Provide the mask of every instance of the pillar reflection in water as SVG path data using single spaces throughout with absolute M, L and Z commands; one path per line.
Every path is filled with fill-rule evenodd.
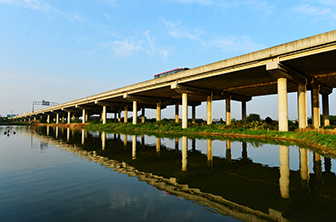
M 212 148 L 213 144 L 212 140 L 208 139 L 207 142 L 207 163 L 209 167 L 213 167 L 213 152 Z
M 133 135 L 132 138 L 132 158 L 133 160 L 136 159 L 136 146 L 137 140 L 136 135 Z
M 124 147 L 127 148 L 127 136 L 128 135 L 124 134 Z
M 70 139 L 70 130 L 71 129 L 67 128 L 67 141 L 71 140 Z
M 144 148 L 145 145 L 145 137 L 143 133 L 141 136 L 141 143 Z
M 175 152 L 178 153 L 179 151 L 179 138 L 175 138 Z
M 161 139 L 162 138 L 156 138 L 156 151 L 157 155 L 160 155 Z
M 47 126 L 47 136 L 49 136 L 49 128 L 51 127 Z
M 242 158 L 243 160 L 247 160 L 248 159 L 247 150 L 247 142 L 242 142 Z
M 231 150 L 231 142 L 230 140 L 226 140 L 226 155 L 227 163 L 230 164 L 232 163 Z
M 321 186 L 323 182 L 322 171 L 322 158 L 320 154 L 316 153 L 314 153 L 314 166 L 313 166 L 315 177 L 316 175 L 316 180 L 315 189 L 319 189 Z
M 308 150 L 303 148 L 300 148 L 300 170 L 302 182 L 302 188 L 307 188 L 309 185 L 309 163 Z
M 81 140 L 81 144 L 84 145 L 85 141 L 85 131 L 83 128 L 81 132 L 82 133 L 81 136 L 82 137 Z
M 282 198 L 286 199 L 290 198 L 289 189 L 290 177 L 289 158 L 289 146 L 279 145 L 279 150 L 280 170 L 280 179 L 279 177 L 280 193 Z
M 106 138 L 106 133 L 104 132 L 102 132 L 101 135 L 102 146 L 102 150 L 105 150 Z
M 56 126 L 56 130 L 55 134 L 56 140 L 58 137 L 58 130 L 59 132 L 58 126 Z
M 329 172 L 330 174 L 331 170 L 331 158 L 326 157 L 324 158 L 325 172 Z
M 182 139 L 182 171 L 187 171 L 187 137 L 183 136 Z
M 195 152 L 196 150 L 196 139 L 193 138 L 192 141 L 192 151 Z

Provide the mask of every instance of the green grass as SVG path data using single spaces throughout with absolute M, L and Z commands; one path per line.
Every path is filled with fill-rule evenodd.
M 254 140 L 259 142 L 266 143 L 289 145 L 297 145 L 301 147 L 308 147 L 314 149 L 322 154 L 336 155 L 336 135 L 325 134 L 315 131 L 294 131 L 282 132 L 275 130 L 270 130 L 267 126 L 261 127 L 256 123 L 248 125 L 249 124 L 241 124 L 240 127 L 228 126 L 221 124 L 202 125 L 192 124 L 188 124 L 188 128 L 182 129 L 181 124 L 176 124 L 175 122 L 163 120 L 158 122 L 132 125 L 132 123 L 118 123 L 96 124 L 92 124 L 84 126 L 85 129 L 96 131 L 102 131 L 114 133 L 136 134 L 138 135 L 142 134 L 153 135 L 163 137 L 174 138 L 182 136 L 186 136 L 194 138 L 202 138 L 217 139 L 230 137 L 234 137 L 239 140 Z

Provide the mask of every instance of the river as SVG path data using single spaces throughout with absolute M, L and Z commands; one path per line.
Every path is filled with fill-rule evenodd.
M 10 128 L 0 125 L 0 221 L 5 222 L 28 221 L 212 221 L 336 221 L 336 160 L 296 146 L 277 145 L 245 140 L 236 141 L 229 138 L 220 138 L 216 140 L 186 138 L 157 138 L 153 136 L 94 132 L 55 127 L 14 126 Z

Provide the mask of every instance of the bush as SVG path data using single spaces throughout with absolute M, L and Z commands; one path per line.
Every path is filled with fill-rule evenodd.
M 260 121 L 260 115 L 259 114 L 255 114 L 251 113 L 253 114 L 248 115 L 247 119 L 246 117 L 247 122 Z

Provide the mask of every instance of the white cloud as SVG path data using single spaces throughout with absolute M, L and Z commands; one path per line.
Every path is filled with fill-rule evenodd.
M 209 0 L 169 0 L 171 1 L 184 4 L 193 4 L 195 3 L 203 5 L 209 5 L 213 4 L 213 1 Z
M 0 4 L 9 4 L 14 5 L 20 7 L 24 7 L 29 9 L 38 11 L 45 14 L 53 13 L 57 13 L 59 12 L 56 8 L 41 0 L 0 0 Z
M 251 40 L 249 36 L 228 36 L 224 37 L 218 37 L 214 39 L 206 41 L 202 41 L 202 45 L 208 48 L 219 48 L 224 52 L 234 52 L 232 51 L 239 52 L 244 52 L 244 53 L 253 51 L 262 48 L 262 45 L 256 43 Z
M 224 1 L 220 3 L 220 6 L 224 8 L 233 8 L 242 7 L 246 7 L 252 10 L 263 11 L 268 10 L 266 11 L 272 10 L 273 6 L 266 0 L 231 0 L 229 1 Z
M 335 7 L 336 7 L 336 1 L 334 0 L 320 0 L 321 4 L 328 6 Z
M 156 55 L 158 54 L 165 59 L 171 54 L 174 48 L 172 46 L 168 46 L 158 47 L 156 46 L 155 39 L 150 36 L 149 31 L 150 30 L 148 30 L 143 33 L 143 34 L 146 38 L 149 45 L 149 50 L 148 50 L 145 52 L 149 55 Z
M 200 37 L 203 33 L 203 31 L 196 29 L 194 31 L 190 31 L 189 29 L 184 26 L 182 26 L 180 21 L 176 22 L 176 23 L 169 21 L 164 18 L 162 18 L 163 23 L 165 24 L 168 29 L 168 33 L 173 37 L 178 38 L 185 38 L 195 40 L 199 39 Z
M 133 54 L 133 52 L 137 51 L 141 49 L 141 46 L 133 42 L 129 43 L 128 39 L 127 39 L 123 41 L 115 41 L 110 44 L 109 42 L 107 46 L 112 46 L 114 50 L 114 55 L 118 57 L 125 57 L 129 56 Z
M 54 38 L 44 33 L 37 33 L 40 35 L 54 41 L 58 41 L 57 42 L 61 40 L 59 40 Z
M 330 19 L 335 20 L 336 18 L 336 14 L 332 8 L 324 6 L 315 6 L 307 4 L 302 4 L 304 5 L 300 5 L 293 7 L 291 11 L 295 14 L 293 15 L 298 15 L 300 16 L 299 19 L 302 19 L 303 16 L 308 17 L 312 17 L 314 21 L 319 20 L 323 20 Z M 325 1 L 325 3 L 328 3 L 328 1 Z
M 208 34 L 203 31 L 199 29 L 193 29 L 196 31 L 191 32 L 189 28 L 184 27 L 180 22 L 175 23 L 162 18 L 162 20 L 165 24 L 168 30 L 169 35 L 175 38 L 185 38 L 199 43 L 199 44 L 207 49 L 212 48 L 219 48 L 223 51 L 227 52 L 228 51 L 233 51 L 241 53 L 242 52 L 248 52 L 262 48 L 260 44 L 255 43 L 251 40 L 249 36 L 216 36 Z
M 96 51 L 94 50 L 90 50 L 92 51 L 84 51 L 84 53 L 88 55 L 92 55 L 96 53 Z

